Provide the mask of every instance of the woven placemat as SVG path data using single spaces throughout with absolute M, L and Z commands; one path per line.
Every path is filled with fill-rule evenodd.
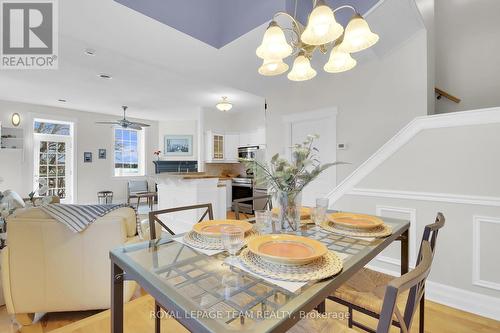
M 322 228 L 333 233 L 345 236 L 359 237 L 376 238 L 381 238 L 386 237 L 392 234 L 392 228 L 390 225 L 384 224 L 381 226 L 373 229 L 367 230 L 355 229 L 351 229 L 344 227 L 340 227 L 336 225 L 331 221 L 326 221 L 321 224 Z
M 324 256 L 307 264 L 299 265 L 288 265 L 269 262 L 245 248 L 243 249 L 238 257 L 243 265 L 251 271 L 259 275 L 264 276 L 278 280 L 298 282 L 305 282 L 319 280 L 327 278 L 337 274 L 342 270 L 343 263 L 339 256 L 330 250 L 325 256 Z
M 214 250 L 224 250 L 224 247 L 221 238 L 212 237 L 208 237 L 201 235 L 194 231 L 190 231 L 184 235 L 183 240 L 189 245 L 193 247 L 201 249 Z M 251 231 L 246 234 L 245 238 L 245 242 L 247 242 L 252 238 L 260 234 L 258 232 L 254 227 Z

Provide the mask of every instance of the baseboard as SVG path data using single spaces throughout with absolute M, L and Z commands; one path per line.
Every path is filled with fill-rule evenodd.
M 500 298 L 485 295 L 449 286 L 428 280 L 426 283 L 426 299 L 457 309 L 472 313 L 481 316 L 500 321 Z M 399 276 L 399 272 L 387 269 L 385 269 L 372 265 L 367 265 L 368 268 L 387 274 L 395 276 Z

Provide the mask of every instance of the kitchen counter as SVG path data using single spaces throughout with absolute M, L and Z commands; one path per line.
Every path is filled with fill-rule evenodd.
M 197 179 L 206 179 L 217 178 L 220 180 L 230 180 L 233 178 L 231 177 L 223 176 L 209 175 L 205 174 L 207 173 L 199 172 L 192 172 L 186 173 L 178 172 L 172 173 L 168 172 L 170 173 L 157 174 L 159 178 L 163 178 L 163 176 L 169 177 L 170 176 L 182 176 L 181 178 L 186 180 Z

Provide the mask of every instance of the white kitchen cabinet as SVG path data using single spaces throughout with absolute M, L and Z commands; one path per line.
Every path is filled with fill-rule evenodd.
M 239 134 L 235 134 L 233 133 L 231 134 L 225 134 L 224 139 L 224 149 L 225 161 L 227 162 L 231 162 L 235 163 L 238 162 L 238 152 L 239 138 Z
M 224 136 L 223 134 L 211 131 L 207 131 L 205 138 L 206 148 L 206 162 L 224 162 L 225 155 L 224 152 Z
M 239 138 L 239 145 L 240 147 L 245 146 L 258 146 L 265 145 L 266 140 L 265 135 L 265 127 L 261 127 L 253 131 L 247 132 L 241 132 Z

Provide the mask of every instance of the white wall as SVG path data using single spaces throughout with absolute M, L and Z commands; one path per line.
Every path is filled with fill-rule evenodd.
M 165 153 L 164 142 L 164 135 L 193 135 L 193 152 L 192 156 L 162 156 L 161 159 L 164 160 L 178 161 L 180 160 L 184 161 L 191 160 L 198 160 L 198 152 L 199 148 L 198 135 L 198 120 L 171 120 L 167 121 L 160 121 L 158 124 L 158 150 L 161 150 L 163 155 Z
M 445 1 L 436 1 L 435 7 L 436 39 L 436 86 L 462 99 L 461 103 L 457 104 L 443 98 L 436 102 L 436 112 L 441 113 L 474 109 L 489 107 L 500 106 L 500 83 L 499 79 L 500 69 L 500 62 L 498 58 L 500 51 L 499 35 L 500 29 L 500 21 L 497 16 L 500 11 L 500 1 L 484 0 L 467 1 L 461 0 L 449 0 Z
M 21 125 L 25 130 L 25 146 L 23 158 L 13 159 L 10 155 L 0 151 L 0 177 L 7 179 L 22 196 L 26 196 L 32 189 L 33 171 L 32 130 L 32 118 L 37 117 L 43 117 L 56 120 L 66 120 L 75 122 L 76 146 L 74 153 L 76 164 L 76 197 L 78 203 L 95 203 L 97 199 L 97 192 L 101 190 L 110 190 L 114 192 L 115 201 L 123 201 L 126 197 L 126 183 L 129 178 L 125 177 L 113 177 L 113 143 L 111 127 L 106 125 L 96 125 L 94 121 L 113 121 L 120 117 L 116 116 L 29 104 L 5 101 L 0 101 L 0 119 L 4 124 L 10 124 L 10 118 L 12 113 L 16 112 L 20 114 L 22 120 Z M 152 125 L 145 133 L 145 151 L 146 171 L 147 175 L 154 174 L 154 167 L 152 162 L 153 156 L 152 152 L 157 149 L 158 137 L 158 123 L 153 121 L 139 120 Z M 93 163 L 83 163 L 83 152 L 93 152 Z M 101 160 L 97 158 L 99 148 L 107 149 L 107 159 Z M 7 183 L 0 184 L 1 189 L 7 189 Z
M 425 225 L 432 223 L 437 212 L 443 212 L 448 221 L 439 235 L 436 255 L 429 281 L 430 290 L 426 293 L 430 299 L 467 311 L 494 318 L 500 319 L 500 266 L 498 266 L 500 225 L 500 157 L 495 153 L 500 145 L 500 108 L 491 110 L 489 123 L 463 126 L 455 125 L 465 113 L 457 113 L 447 119 L 447 124 L 452 127 L 423 130 L 360 181 L 355 189 L 335 203 L 335 209 L 402 218 L 411 221 L 410 236 L 410 249 L 415 255 Z M 394 244 L 372 263 L 372 267 L 397 273 L 399 262 L 399 244 Z M 479 112 L 468 118 L 473 121 L 488 118 Z
M 337 143 L 347 143 L 348 149 L 337 151 L 337 159 L 352 164 L 337 167 L 337 182 L 341 181 L 406 124 L 415 117 L 427 114 L 427 74 L 426 33 L 423 28 L 401 45 L 383 56 L 361 64 L 351 71 L 337 75 L 317 77 L 313 90 L 311 85 L 298 83 L 289 91 L 288 95 L 301 98 L 308 103 L 302 103 L 299 107 L 284 95 L 269 98 L 269 114 L 266 128 L 268 156 L 276 153 L 285 154 L 283 115 L 292 113 L 308 111 L 332 107 L 337 107 Z M 330 184 L 328 188 L 333 189 L 336 184 Z M 330 149 L 336 149 L 333 145 Z

